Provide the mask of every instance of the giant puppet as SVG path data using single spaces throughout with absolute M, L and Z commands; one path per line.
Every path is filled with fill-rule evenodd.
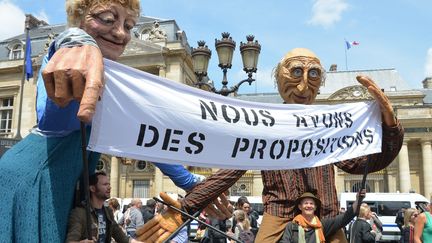
M 305 192 L 314 192 L 322 201 L 320 216 L 324 218 L 336 216 L 338 212 L 338 206 L 334 168 L 331 164 L 318 167 L 290 170 L 261 171 L 264 187 L 263 192 L 264 214 L 255 242 L 276 242 L 281 238 L 287 223 L 294 218 L 295 200 Z M 320 87 L 325 78 L 325 72 L 318 58 L 312 51 L 302 48 L 295 48 L 286 54 L 278 64 L 275 70 L 275 76 L 279 92 L 285 103 L 290 104 L 301 104 L 308 105 L 314 103 Z M 354 174 L 363 174 L 367 163 L 369 172 L 379 171 L 389 165 L 397 155 L 401 147 L 403 139 L 403 129 L 395 116 L 390 102 L 383 92 L 370 78 L 358 76 L 357 81 L 364 86 L 379 104 L 383 123 L 382 152 L 335 163 L 336 166 L 346 172 Z M 204 208 L 212 199 L 232 186 L 246 171 L 237 170 L 220 170 L 198 185 L 180 203 L 175 204 L 191 213 Z M 177 227 L 182 219 L 175 211 L 170 211 L 163 217 L 157 217 L 137 232 L 142 240 L 146 239 L 155 240 L 164 238 Z M 343 242 L 344 237 L 340 230 L 335 236 L 333 234 L 334 242 Z M 329 243 L 333 239 L 326 239 Z
M 26 137 L 3 155 L 0 161 L 0 189 L 2 200 L 2 207 L 0 207 L 0 242 L 64 242 L 68 217 L 72 204 L 75 186 L 83 168 L 81 144 L 80 122 L 86 122 L 87 138 L 96 103 L 103 85 L 103 58 L 117 60 L 124 50 L 131 37 L 131 31 L 140 15 L 140 0 L 66 0 L 66 6 L 69 28 L 58 36 L 50 46 L 47 54 L 43 58 L 37 84 L 37 127 Z M 192 174 L 180 165 L 155 164 L 178 186 L 188 191 L 200 180 L 200 176 Z M 93 172 L 100 154 L 88 152 L 90 168 Z

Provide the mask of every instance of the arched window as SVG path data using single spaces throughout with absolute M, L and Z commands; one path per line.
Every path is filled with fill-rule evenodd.
M 20 59 L 23 58 L 23 45 L 19 44 L 15 44 L 17 45 L 14 45 L 10 51 L 10 57 L 8 57 L 12 60 Z

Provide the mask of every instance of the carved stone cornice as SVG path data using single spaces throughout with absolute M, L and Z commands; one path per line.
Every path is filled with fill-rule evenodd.
M 352 86 L 346 87 L 337 91 L 327 98 L 330 100 L 365 100 L 373 98 L 369 93 L 366 88 L 360 85 L 356 85 Z

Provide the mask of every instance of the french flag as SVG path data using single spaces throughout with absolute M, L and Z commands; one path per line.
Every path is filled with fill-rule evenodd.
M 345 40 L 347 50 L 348 50 L 353 46 L 359 45 L 359 42 L 354 41 L 350 42 Z

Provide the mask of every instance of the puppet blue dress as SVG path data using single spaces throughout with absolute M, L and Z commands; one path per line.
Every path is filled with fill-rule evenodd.
M 37 86 L 37 97 L 36 106 L 38 121 L 37 128 L 33 129 L 31 133 L 5 153 L 0 160 L 0 193 L 2 200 L 2 205 L 0 209 L 0 242 L 64 242 L 67 228 L 68 216 L 73 204 L 73 197 L 76 183 L 80 176 L 83 168 L 80 123 L 76 116 L 79 106 L 78 101 L 73 101 L 63 109 L 59 107 L 47 96 L 40 71 Z M 71 28 L 60 34 L 50 46 L 48 54 L 43 58 L 41 69 L 42 71 L 52 56 L 59 48 L 85 44 L 96 45 L 95 41 L 81 29 Z M 169 176 L 176 185 L 186 190 L 191 189 L 201 178 L 189 172 L 181 165 L 156 164 L 164 174 Z M 98 153 L 88 152 L 90 172 L 93 172 L 100 156 Z M 86 126 L 87 139 L 89 138 L 90 126 Z

